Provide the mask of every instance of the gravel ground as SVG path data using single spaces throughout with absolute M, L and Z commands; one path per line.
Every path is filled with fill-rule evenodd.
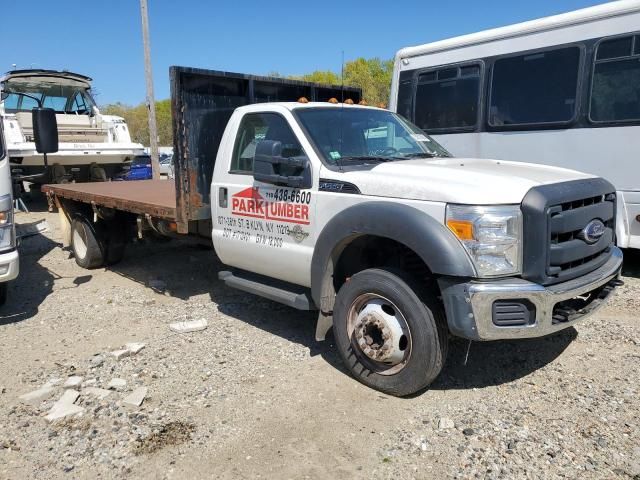
M 624 286 L 606 309 L 582 324 L 552 337 L 525 341 L 472 344 L 465 367 L 466 343 L 454 340 L 444 372 L 429 390 L 406 400 L 389 397 L 360 385 L 345 373 L 330 341 L 318 344 L 313 340 L 315 315 L 300 312 L 226 288 L 215 279 L 220 266 L 213 251 L 175 242 L 132 246 L 123 262 L 108 270 L 82 270 L 59 245 L 58 215 L 37 212 L 17 215 L 21 224 L 47 219 L 50 231 L 22 240 L 20 278 L 10 286 L 9 301 L 0 312 L 0 478 L 279 478 L 575 478 L 640 479 L 640 328 L 636 319 L 640 304 L 640 255 L 628 255 Z M 21 404 L 19 396 L 71 376 L 83 376 L 84 387 L 106 388 L 113 378 L 125 379 L 127 385 L 103 398 L 82 394 L 76 404 L 84 408 L 84 414 L 49 424 L 44 417 L 63 392 L 61 382 L 52 387 L 51 397 L 34 406 Z M 208 329 L 183 335 L 169 331 L 171 321 L 208 319 Z M 145 349 L 117 361 L 110 353 L 130 342 L 144 342 Z M 141 407 L 126 406 L 123 398 L 138 387 L 148 388 Z

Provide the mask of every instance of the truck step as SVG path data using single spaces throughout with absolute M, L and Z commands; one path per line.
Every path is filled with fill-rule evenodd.
M 303 287 L 291 284 L 248 272 L 230 271 L 220 271 L 218 276 L 227 286 L 272 300 L 300 310 L 317 310 L 311 298 L 309 290 Z

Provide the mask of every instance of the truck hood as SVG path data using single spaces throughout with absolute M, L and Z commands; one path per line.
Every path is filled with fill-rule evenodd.
M 379 164 L 370 169 L 344 172 L 339 178 L 333 178 L 355 184 L 363 194 L 367 195 L 464 204 L 519 204 L 527 192 L 534 186 L 590 178 L 595 176 L 567 169 L 527 163 L 498 160 L 467 158 L 441 158 L 406 160 Z

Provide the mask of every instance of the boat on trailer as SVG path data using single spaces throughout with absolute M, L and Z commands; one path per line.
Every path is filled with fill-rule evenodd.
M 12 174 L 16 178 L 23 178 L 34 183 L 62 183 L 70 181 L 94 181 L 107 180 L 122 171 L 122 167 L 132 161 L 135 156 L 143 153 L 143 145 L 132 142 L 128 127 L 123 117 L 101 114 L 91 94 L 91 78 L 80 74 L 64 71 L 32 69 L 10 71 L 0 79 L 0 116 L 3 123 Z M 42 154 L 37 153 L 34 140 L 31 110 L 39 106 L 55 109 L 58 128 L 59 151 L 48 155 L 47 166 Z

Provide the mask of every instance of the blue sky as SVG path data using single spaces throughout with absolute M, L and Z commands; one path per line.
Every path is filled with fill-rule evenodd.
M 319 69 L 339 70 L 342 49 L 347 60 L 361 56 L 389 58 L 400 48 L 590 6 L 604 2 L 585 0 L 537 0 L 532 2 L 463 0 L 443 2 L 396 0 L 391 2 L 350 0 L 295 1 L 291 0 L 260 1 L 148 0 L 155 91 L 157 99 L 169 98 L 168 66 L 180 65 L 256 74 L 267 74 L 275 71 L 285 74 L 300 74 Z M 93 77 L 99 105 L 119 101 L 134 105 L 145 99 L 145 88 L 139 0 L 82 1 L 78 0 L 2 0 L 2 46 L 0 50 L 0 72 L 9 71 L 14 63 L 20 68 L 42 68 L 65 69 Z

